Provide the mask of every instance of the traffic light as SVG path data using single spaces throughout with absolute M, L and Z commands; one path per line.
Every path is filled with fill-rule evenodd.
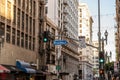
M 104 54 L 105 53 L 101 52 L 99 54 L 99 63 L 104 63 Z
M 100 74 L 104 74 L 104 69 L 100 69 L 99 72 Z
M 43 42 L 48 42 L 49 38 L 49 32 L 48 31 L 44 31 L 43 36 Z

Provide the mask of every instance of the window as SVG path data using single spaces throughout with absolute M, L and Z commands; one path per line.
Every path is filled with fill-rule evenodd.
M 36 6 L 35 0 L 33 3 L 33 15 L 35 18 L 35 13 L 36 9 L 35 4 Z
M 7 25 L 7 29 L 6 36 L 6 42 L 10 43 L 10 36 L 11 28 L 10 30 L 11 27 Z
M 82 51 L 80 51 L 80 55 L 82 55 Z
M 25 38 L 25 48 L 28 49 L 28 35 L 26 33 Z
M 33 19 L 33 36 L 35 36 L 35 19 Z
M 20 28 L 20 9 L 18 9 L 17 16 L 17 26 L 19 30 Z
M 82 9 L 80 9 L 80 12 L 82 12 Z
M 29 36 L 29 48 L 31 51 L 31 36 Z
M 22 0 L 22 7 L 24 11 L 25 8 L 25 0 Z
M 30 29 L 29 27 L 30 31 L 29 29 L 30 34 L 32 34 L 32 18 L 31 16 L 29 22 L 30 20 Z
M 51 58 L 51 59 L 52 62 L 50 63 L 55 64 L 55 55 L 52 55 Z
M 16 45 L 15 44 L 15 28 L 12 28 L 12 44 Z
M 24 33 L 21 33 L 21 47 L 24 47 Z
M 29 7 L 29 0 L 25 0 L 26 2 L 26 10 L 28 13 Z
M 82 30 L 80 30 L 80 33 L 82 33 Z
M 17 0 L 18 1 L 18 5 L 20 8 L 21 4 L 21 0 Z
M 11 2 L 8 1 L 7 4 L 7 13 L 8 11 L 7 15 L 7 19 L 11 19 Z
M 47 15 L 48 11 L 48 7 L 45 7 L 45 12 Z
M 82 28 L 82 24 L 80 24 L 80 28 Z
M 82 23 L 82 19 L 80 19 L 80 23 Z
M 14 6 L 13 18 L 13 23 L 16 24 L 16 6 Z
M 4 35 L 4 32 L 5 24 L 0 22 L 0 35 Z
M 28 32 L 28 15 L 26 15 L 26 32 Z
M 22 31 L 24 31 L 24 12 L 22 12 Z
M 20 46 L 20 31 L 17 30 L 17 45 Z
M 29 11 L 32 16 L 32 0 L 29 0 Z
M 33 52 L 35 49 L 35 38 L 33 38 Z

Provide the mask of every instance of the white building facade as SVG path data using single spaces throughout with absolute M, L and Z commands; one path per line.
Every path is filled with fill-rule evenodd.
M 60 35 L 62 35 L 62 39 L 64 39 L 68 41 L 68 44 L 61 47 L 61 54 L 60 59 L 61 57 L 60 63 L 59 63 L 61 67 L 61 70 L 58 72 L 61 73 L 60 78 L 64 80 L 73 80 L 74 78 L 78 78 L 78 65 L 79 61 L 78 54 L 79 56 L 78 49 L 78 44 L 73 40 L 66 38 L 63 37 L 69 37 L 74 39 L 78 39 L 78 0 L 48 0 L 48 2 L 46 6 L 47 12 L 47 17 L 51 19 L 57 26 L 59 36 Z
M 85 42 L 88 44 L 92 45 L 92 25 L 93 21 L 88 8 L 87 4 L 83 3 L 80 3 L 78 9 L 79 21 L 78 22 L 79 26 L 78 33 L 79 31 L 79 36 L 84 36 L 85 38 Z M 80 78 L 83 80 L 88 80 L 92 79 L 93 75 L 93 63 L 92 65 L 93 59 L 93 54 L 92 47 L 90 46 L 86 46 L 86 48 L 82 48 L 81 50 L 81 48 L 79 49 L 80 57 L 80 71 L 79 69 Z

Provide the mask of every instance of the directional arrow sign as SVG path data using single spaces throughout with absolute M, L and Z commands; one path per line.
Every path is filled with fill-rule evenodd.
M 52 44 L 57 45 L 64 45 L 68 43 L 66 40 L 54 40 L 54 43 Z

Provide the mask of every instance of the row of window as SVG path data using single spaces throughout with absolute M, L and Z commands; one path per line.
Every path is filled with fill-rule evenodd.
M 34 51 L 35 49 L 35 37 L 29 35 L 22 32 L 19 32 L 21 31 L 14 28 L 10 28 L 12 27 L 7 25 L 6 28 L 6 33 L 3 31 L 5 30 L 5 24 L 0 22 L 0 35 L 4 35 L 4 33 L 6 34 L 6 37 L 7 38 L 5 38 L 7 43 L 13 43 L 11 44 L 16 45 L 27 49 L 32 50 Z
M 35 48 L 35 38 L 31 36 L 29 36 L 29 35 L 19 31 L 19 30 L 14 29 L 16 28 L 10 28 L 12 27 L 7 25 L 6 38 L 6 42 L 11 43 L 15 45 L 20 46 L 27 49 L 34 50 Z M 12 32 L 12 33 L 11 34 L 11 32 Z
M 16 6 L 14 6 L 14 14 L 13 23 L 16 24 L 17 23 L 17 28 L 22 30 L 23 31 L 27 32 L 28 34 L 28 31 L 31 35 L 33 31 L 33 35 L 35 35 L 35 26 L 34 28 L 35 24 L 35 19 L 34 19 L 27 14 L 24 13 L 26 12 L 21 11 L 18 7 L 17 12 L 17 16 L 16 13 Z M 17 21 L 16 20 L 17 17 Z M 21 15 L 20 16 L 20 14 L 21 14 Z M 29 26 L 29 27 L 28 28 L 28 26 Z
M 23 11 L 24 10 L 31 15 L 33 14 L 34 17 L 35 15 L 36 8 L 35 5 L 36 7 L 36 2 L 33 0 L 14 0 L 14 6 L 15 4 L 19 6 L 17 7 L 22 7 Z

